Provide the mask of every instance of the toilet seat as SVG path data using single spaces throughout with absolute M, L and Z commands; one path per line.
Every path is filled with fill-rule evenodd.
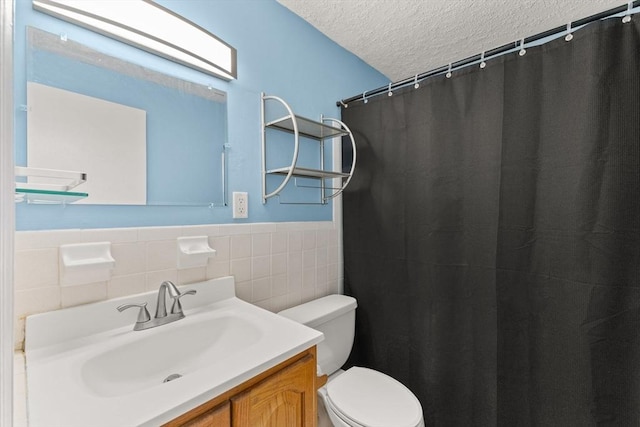
M 398 381 L 380 372 L 368 368 L 352 367 L 326 385 L 328 403 L 338 416 L 350 424 L 357 427 L 415 427 L 422 424 L 422 407 L 413 393 Z

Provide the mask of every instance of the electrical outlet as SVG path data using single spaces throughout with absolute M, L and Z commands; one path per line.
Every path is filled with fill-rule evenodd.
M 232 206 L 233 210 L 233 218 L 236 219 L 244 218 L 248 218 L 248 192 L 233 192 L 233 202 Z

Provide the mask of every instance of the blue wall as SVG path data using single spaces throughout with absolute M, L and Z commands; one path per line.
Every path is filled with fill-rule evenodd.
M 332 205 L 285 205 L 272 198 L 264 206 L 261 202 L 261 159 L 260 92 L 281 96 L 292 106 L 297 114 L 316 119 L 322 114 L 331 117 L 339 117 L 339 110 L 335 105 L 335 101 L 389 83 L 388 79 L 317 31 L 310 25 L 273 0 L 157 0 L 161 4 L 212 32 L 238 50 L 238 80 L 225 82 L 141 51 L 33 10 L 30 0 L 16 0 L 15 67 L 16 140 L 24 141 L 26 129 L 26 114 L 18 107 L 26 102 L 26 26 L 32 26 L 57 34 L 66 34 L 69 38 L 104 52 L 184 79 L 211 86 L 228 93 L 228 111 L 229 161 L 228 190 L 249 192 L 249 220 L 233 220 L 230 207 L 219 208 L 152 206 L 101 206 L 71 205 L 45 206 L 17 204 L 16 230 L 125 227 L 134 226 L 208 224 L 213 223 L 331 220 Z M 188 165 L 175 165 L 176 170 L 188 169 Z

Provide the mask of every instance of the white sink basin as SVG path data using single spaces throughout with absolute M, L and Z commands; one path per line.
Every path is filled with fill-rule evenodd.
M 173 328 L 167 328 L 160 334 L 145 335 L 141 330 L 140 338 L 130 343 L 120 345 L 88 359 L 80 369 L 82 379 L 87 388 L 98 395 L 108 397 L 124 395 L 163 385 L 166 378 L 174 374 L 182 376 L 189 375 L 208 366 L 214 361 L 218 363 L 235 357 L 239 352 L 248 351 L 264 334 L 259 325 L 236 314 L 221 314 L 214 311 L 198 317 L 197 322 L 185 323 L 177 322 Z
M 229 277 L 186 286 L 198 293 L 182 300 L 186 318 L 172 323 L 141 331 L 132 331 L 138 313 L 133 310 L 120 313 L 115 309 L 119 304 L 147 302 L 150 307 L 155 307 L 156 292 L 152 292 L 28 317 L 26 327 L 26 355 L 28 414 L 30 427 L 117 426 L 154 426 L 162 424 L 226 391 L 321 341 L 323 337 L 321 333 L 240 300 L 235 295 L 233 278 Z M 170 376 L 175 379 L 163 383 Z

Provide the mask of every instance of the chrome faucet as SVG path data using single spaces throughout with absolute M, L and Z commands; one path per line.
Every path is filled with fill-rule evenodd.
M 160 286 L 157 297 L 156 310 L 155 316 L 152 320 L 146 307 L 148 303 L 136 304 L 125 304 L 116 308 L 121 312 L 129 308 L 136 307 L 140 309 L 137 320 L 133 329 L 136 331 L 143 330 L 170 323 L 181 319 L 185 317 L 180 300 L 183 296 L 196 294 L 196 290 L 188 290 L 182 293 L 179 290 L 171 281 L 164 281 Z M 166 298 L 167 294 L 171 297 L 173 301 L 170 313 L 167 315 L 166 304 Z

